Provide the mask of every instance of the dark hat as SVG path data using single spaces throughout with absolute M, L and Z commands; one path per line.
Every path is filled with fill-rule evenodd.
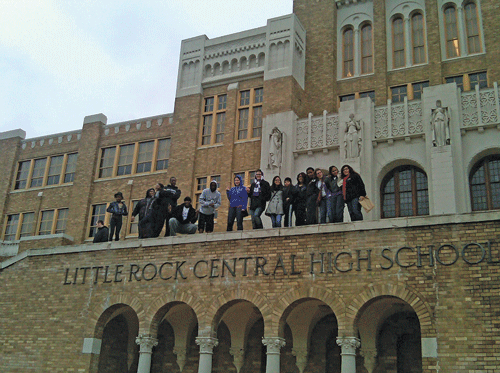
M 192 199 L 188 196 L 184 198 L 184 201 L 190 201 L 191 203 Z
M 120 192 L 118 192 L 114 194 L 114 198 L 121 197 L 123 199 L 124 198 L 122 193 Z

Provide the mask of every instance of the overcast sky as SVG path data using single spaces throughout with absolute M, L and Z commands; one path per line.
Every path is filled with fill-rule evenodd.
M 20 128 L 26 131 L 28 138 L 81 129 L 85 116 L 100 113 L 107 116 L 109 124 L 173 112 L 181 40 L 204 34 L 212 38 L 267 25 L 267 19 L 292 13 L 293 0 L 36 0 L 0 0 L 0 132 Z

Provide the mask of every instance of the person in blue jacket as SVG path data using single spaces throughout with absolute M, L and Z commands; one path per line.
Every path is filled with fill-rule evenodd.
M 248 192 L 251 190 L 243 185 L 241 177 L 237 174 L 234 179 L 234 187 L 230 188 L 226 188 L 226 193 L 230 203 L 228 214 L 227 231 L 232 231 L 233 229 L 234 220 L 236 219 L 237 223 L 237 230 L 243 230 L 243 215 L 246 210 L 248 201 Z

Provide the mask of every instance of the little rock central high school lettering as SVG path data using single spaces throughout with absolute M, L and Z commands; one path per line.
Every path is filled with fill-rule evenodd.
M 430 245 L 425 248 L 419 246 L 413 247 L 404 246 L 397 249 L 383 248 L 374 256 L 371 249 L 349 251 L 309 253 L 299 255 L 295 254 L 285 258 L 279 254 L 276 260 L 260 256 L 237 257 L 229 259 L 217 258 L 195 260 L 167 261 L 161 263 L 131 264 L 120 264 L 66 268 L 63 283 L 65 285 L 108 283 L 161 280 L 186 280 L 191 276 L 201 279 L 209 279 L 229 277 L 266 276 L 277 276 L 284 275 L 297 276 L 307 271 L 307 265 L 311 275 L 340 272 L 345 273 L 354 270 L 359 271 L 364 270 L 371 271 L 373 267 L 377 269 L 387 270 L 396 265 L 402 268 L 433 266 L 437 265 L 450 266 L 461 260 L 468 265 L 477 265 L 485 261 L 489 264 L 496 264 L 500 262 L 494 255 L 499 256 L 497 252 L 492 252 L 492 241 L 481 243 L 467 243 L 460 246 L 455 244 L 443 244 L 439 246 Z

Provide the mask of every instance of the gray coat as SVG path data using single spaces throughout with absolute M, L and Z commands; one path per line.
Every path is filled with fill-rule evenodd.
M 279 191 L 272 191 L 271 194 L 271 198 L 268 204 L 268 206 L 266 210 L 266 215 L 274 214 L 278 215 L 282 215 L 284 214 L 283 201 L 283 197 L 282 199 L 283 194 L 282 190 L 277 190 Z

